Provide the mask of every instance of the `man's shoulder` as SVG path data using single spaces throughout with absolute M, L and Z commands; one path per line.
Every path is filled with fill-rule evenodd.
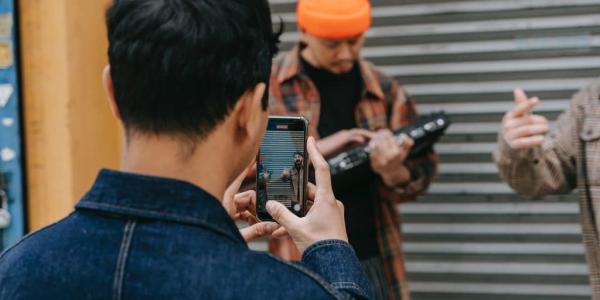
M 48 294 L 44 295 L 52 298 L 54 294 L 49 283 L 59 273 L 55 271 L 62 266 L 61 262 L 56 260 L 55 254 L 60 251 L 64 253 L 65 247 L 57 251 L 54 249 L 61 243 L 62 239 L 60 234 L 56 234 L 57 227 L 61 225 L 65 220 L 62 220 L 31 233 L 24 237 L 14 245 L 6 249 L 0 256 L 0 278 L 5 278 L 5 280 L 0 280 L 0 293 L 3 296 L 10 295 L 10 299 L 33 299 L 41 297 L 39 294 L 42 289 Z M 76 249 L 75 244 L 72 249 Z
M 43 242 L 47 239 L 47 234 L 56 229 L 54 228 L 66 220 L 64 219 L 49 225 L 33 232 L 25 236 L 15 244 L 9 247 L 3 252 L 0 255 L 0 270 L 2 269 L 2 265 L 11 261 L 17 260 L 22 261 L 22 259 L 33 258 L 29 253 L 41 250 L 35 246 Z
M 272 60 L 271 76 L 274 78 L 278 78 L 282 72 L 288 68 L 297 66 L 299 62 L 297 55 L 297 52 L 293 51 L 289 51 L 287 52 L 281 53 L 276 57 Z
M 572 108 L 578 106 L 589 106 L 595 109 L 600 105 L 600 78 L 595 78 L 587 85 L 580 90 L 573 96 L 571 106 Z
M 282 52 L 284 53 L 279 53 L 273 60 L 272 64 L 277 70 L 283 64 L 286 59 L 291 53 L 289 52 Z
M 600 77 L 593 79 L 591 83 L 587 86 L 587 88 L 589 91 L 589 95 L 595 99 L 592 100 L 600 100 Z
M 120 238 L 116 234 L 121 227 L 120 222 L 107 219 L 91 217 L 77 211 L 54 223 L 33 232 L 27 235 L 14 245 L 5 250 L 0 256 L 0 271 L 6 264 L 17 263 L 21 264 L 25 262 L 46 264 L 48 259 L 59 261 L 66 259 L 75 261 L 78 259 L 84 260 L 87 258 L 79 257 L 82 249 L 86 249 L 95 252 L 99 251 L 100 246 L 109 244 L 111 245 L 120 242 Z M 73 249 L 81 250 L 73 253 Z M 70 256 L 64 255 L 71 252 Z
M 590 86 L 594 87 L 596 90 L 600 90 L 600 77 L 596 77 L 598 78 L 594 78 L 590 84 Z
M 394 84 L 399 87 L 403 87 L 397 80 L 390 76 L 386 74 L 377 66 L 374 63 L 367 60 L 359 60 L 362 67 L 362 72 L 368 72 L 367 76 L 371 75 L 378 81 L 384 93 L 388 93 L 392 88 Z M 365 76 L 365 74 L 362 75 Z

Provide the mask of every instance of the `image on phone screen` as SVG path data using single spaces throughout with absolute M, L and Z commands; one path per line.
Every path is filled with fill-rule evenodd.
M 272 200 L 280 202 L 297 215 L 303 216 L 305 192 L 306 162 L 305 147 L 306 133 L 304 121 L 300 119 L 293 120 L 285 119 L 270 119 L 268 127 L 260 147 L 257 159 L 257 212 L 260 219 L 269 218 L 265 206 L 267 201 Z

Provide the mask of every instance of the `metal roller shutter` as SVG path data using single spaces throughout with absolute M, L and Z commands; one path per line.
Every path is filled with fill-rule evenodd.
M 428 193 L 416 203 L 401 206 L 408 274 L 414 299 L 590 299 L 586 265 L 580 236 L 579 213 L 575 195 L 545 197 L 545 201 L 532 202 L 515 195 L 499 178 L 491 158 L 501 117 L 512 105 L 512 89 L 520 86 L 543 100 L 536 111 L 552 120 L 567 107 L 570 96 L 600 73 L 600 0 L 518 0 L 432 1 L 373 0 L 374 27 L 368 32 L 368 43 L 362 55 L 405 84 L 410 93 L 416 96 L 420 111 L 424 113 L 442 109 L 451 114 L 454 124 L 447 135 L 436 148 L 441 157 L 441 174 Z M 270 0 L 275 17 L 282 17 L 286 26 L 283 49 L 288 50 L 297 39 L 294 11 L 295 0 Z M 265 243 L 257 243 L 253 247 L 265 250 Z

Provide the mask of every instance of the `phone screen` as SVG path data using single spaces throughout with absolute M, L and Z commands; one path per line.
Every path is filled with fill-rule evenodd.
M 298 216 L 303 216 L 305 207 L 305 197 L 307 177 L 307 162 L 306 149 L 307 127 L 305 118 L 270 117 L 266 132 L 258 153 L 257 160 L 257 213 L 260 220 L 272 220 L 265 207 L 267 201 L 272 200 L 280 202 Z

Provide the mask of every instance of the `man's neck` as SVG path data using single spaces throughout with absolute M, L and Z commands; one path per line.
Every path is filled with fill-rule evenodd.
M 197 146 L 193 154 L 186 157 L 181 141 L 170 137 L 145 136 L 143 137 L 136 137 L 129 141 L 127 146 L 125 155 L 122 163 L 121 170 L 125 172 L 161 177 L 171 178 L 188 182 L 201 188 L 216 198 L 221 201 L 230 176 L 223 171 L 227 169 L 222 165 L 227 161 L 221 158 L 220 151 L 216 151 L 207 147 L 209 143 L 205 143 Z

